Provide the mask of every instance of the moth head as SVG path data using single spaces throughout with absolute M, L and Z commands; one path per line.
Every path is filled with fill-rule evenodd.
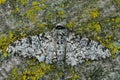
M 68 30 L 65 25 L 65 23 L 61 22 L 63 23 L 59 23 L 53 28 L 52 33 L 54 36 L 60 35 L 64 36 L 68 34 Z
M 58 30 L 62 30 L 66 29 L 65 25 L 60 23 L 56 25 L 55 29 Z

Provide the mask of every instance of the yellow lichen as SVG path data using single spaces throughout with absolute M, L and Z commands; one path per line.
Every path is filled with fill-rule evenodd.
M 87 31 L 91 31 L 91 30 L 95 32 L 96 33 L 102 32 L 101 31 L 101 24 L 100 26 L 99 22 L 93 22 L 88 24 L 86 29 Z
M 50 70 L 50 66 L 45 64 L 46 63 L 40 63 L 40 65 L 33 66 L 26 70 L 25 69 L 25 73 L 24 71 L 23 74 L 22 78 L 26 80 L 26 79 L 30 79 L 34 80 L 34 79 L 38 80 L 40 78 L 44 75 L 45 75 L 45 72 Z M 36 68 L 36 69 L 35 70 L 35 68 Z
M 34 14 L 34 9 L 31 9 L 27 11 L 26 14 L 29 19 L 33 21 L 37 18 L 35 18 L 36 16 L 35 12 Z
M 6 1 L 7 0 L 0 0 L 0 4 L 4 4 Z
M 95 10 L 91 12 L 91 16 L 94 18 L 97 18 L 100 14 L 98 10 Z
M 72 28 L 76 26 L 76 23 L 73 21 L 71 21 L 65 25 L 67 26 L 65 27 Z
M 34 1 L 33 3 L 32 1 L 32 6 L 39 6 L 41 4 L 38 2 Z
M 116 23 L 119 23 L 120 22 L 120 18 L 118 16 L 115 20 Z
M 0 36 L 0 49 L 2 49 L 4 54 L 3 54 L 6 58 L 8 54 L 7 55 L 6 49 L 11 42 L 12 44 L 13 40 L 14 42 L 16 38 L 14 37 L 14 33 L 11 32 L 13 31 L 9 31 L 8 35 L 6 35 Z
M 21 4 L 24 5 L 27 3 L 27 0 L 20 0 Z
M 80 78 L 80 74 L 76 73 L 73 67 L 70 68 L 70 74 L 71 72 L 72 76 L 71 80 L 76 80 Z
M 36 63 L 36 60 L 34 59 L 32 59 L 26 62 L 28 68 L 24 69 L 15 67 L 12 71 L 11 75 L 9 77 L 10 80 L 29 80 L 27 79 L 33 80 L 37 80 L 44 76 L 46 73 L 47 71 L 48 73 L 51 69 L 51 66 L 47 64 L 43 63 Z
M 65 13 L 62 11 L 58 11 L 58 15 L 63 15 Z
M 116 51 L 117 53 L 120 49 L 120 46 L 116 46 L 118 47 L 114 47 L 112 50 L 112 57 L 115 57 Z

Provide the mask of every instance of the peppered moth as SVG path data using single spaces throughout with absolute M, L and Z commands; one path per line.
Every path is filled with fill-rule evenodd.
M 99 43 L 93 40 L 83 37 L 72 32 L 63 25 L 61 24 L 57 24 L 50 32 L 42 33 L 38 35 L 32 36 L 30 36 L 26 38 L 18 40 L 8 46 L 7 51 L 9 54 L 15 56 L 14 58 L 10 58 L 12 59 L 7 62 L 4 62 L 2 65 L 2 67 L 0 67 L 1 71 L 4 69 L 8 69 L 7 68 L 4 66 L 8 64 L 10 67 L 9 69 L 11 69 L 13 65 L 17 65 L 21 62 L 19 58 L 16 57 L 21 56 L 25 58 L 27 57 L 28 58 L 34 57 L 40 62 L 46 62 L 48 64 L 56 63 L 56 64 L 60 65 L 64 64 L 74 66 L 84 62 L 87 60 L 96 60 L 108 57 L 110 56 L 110 51 L 103 46 Z M 5 76 L 5 74 L 1 74 L 4 76 Z M 17 63 L 14 63 L 15 62 Z M 11 63 L 11 66 L 10 65 Z

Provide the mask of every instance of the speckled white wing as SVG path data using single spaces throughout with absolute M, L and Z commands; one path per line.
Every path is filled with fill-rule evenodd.
M 8 73 L 13 67 L 21 64 L 22 60 L 22 58 L 26 58 L 27 56 L 27 58 L 36 57 L 39 61 L 40 62 L 44 61 L 45 60 L 45 56 L 46 54 L 44 50 L 44 49 L 50 41 L 51 37 L 50 39 L 49 32 L 45 32 L 47 33 L 43 33 L 38 35 L 32 36 L 18 40 L 8 46 L 7 51 L 10 56 L 9 57 L 6 61 L 5 59 L 0 66 L 0 80 L 3 80 L 7 78 L 8 74 Z
M 87 60 L 96 60 L 108 57 L 110 56 L 110 51 L 103 46 L 97 42 L 84 37 L 78 36 L 80 35 L 75 35 L 74 33 L 70 33 L 68 39 L 67 39 L 66 54 L 66 62 L 71 65 L 76 65 L 86 61 Z
M 10 45 L 7 49 L 7 52 L 12 55 L 14 55 L 26 57 L 31 57 L 35 55 L 36 53 L 40 53 L 38 54 L 41 55 L 45 52 L 41 52 L 44 50 L 42 50 L 46 45 L 49 40 L 48 37 L 49 37 L 49 33 L 43 33 L 38 35 L 27 37 L 28 38 L 24 38 L 20 40 L 18 40 L 11 44 Z

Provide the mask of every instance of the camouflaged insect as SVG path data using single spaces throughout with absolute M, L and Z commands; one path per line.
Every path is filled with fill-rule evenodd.
M 74 66 L 84 62 L 87 60 L 96 60 L 108 57 L 110 56 L 110 51 L 103 46 L 97 42 L 81 36 L 71 32 L 62 24 L 60 23 L 61 24 L 57 24 L 57 26 L 50 32 L 48 32 L 33 36 L 29 36 L 29 37 L 19 40 L 15 41 L 14 43 L 10 44 L 8 48 L 7 47 L 7 52 L 12 55 L 16 57 L 12 58 L 6 62 L 3 62 L 2 67 L 0 67 L 1 71 L 3 76 L 6 76 L 5 75 L 4 71 L 8 71 L 7 72 L 11 69 L 12 69 L 12 66 L 20 64 L 21 60 L 20 61 L 19 55 L 21 58 L 21 56 L 25 58 L 27 57 L 28 58 L 34 57 L 40 62 L 45 62 L 49 64 L 55 63 L 59 65 L 63 65 L 62 64 Z M 3 68 L 4 70 L 2 73 Z M 5 66 L 9 65 L 8 66 L 8 67 Z M 9 70 L 8 68 L 9 66 Z

